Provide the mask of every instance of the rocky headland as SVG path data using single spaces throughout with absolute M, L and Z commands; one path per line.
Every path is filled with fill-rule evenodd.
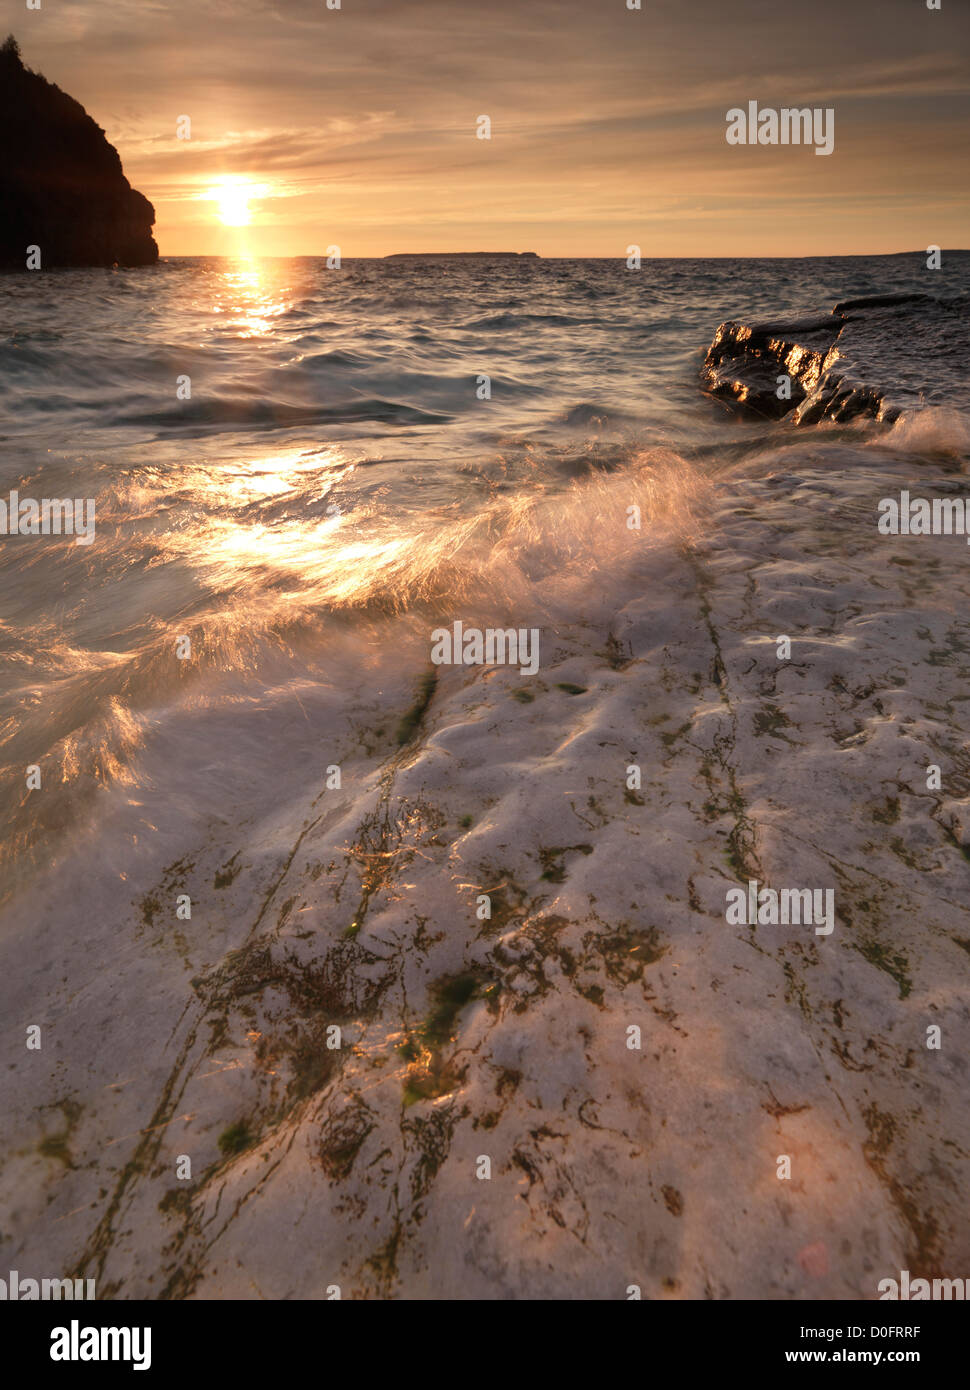
M 0 48 L 0 121 L 6 136 L 0 147 L 0 270 L 27 269 L 32 247 L 39 248 L 39 268 L 155 264 L 159 249 L 150 232 L 156 216 L 152 204 L 128 184 L 118 153 L 99 126 L 77 101 L 24 65 L 16 41 L 10 35 Z

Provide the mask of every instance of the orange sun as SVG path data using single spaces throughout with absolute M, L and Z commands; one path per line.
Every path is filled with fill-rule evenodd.
M 244 227 L 251 223 L 252 213 L 249 205 L 251 201 L 266 196 L 267 187 L 249 182 L 245 177 L 228 175 L 222 177 L 214 187 L 201 196 L 217 203 L 217 214 L 223 225 L 231 227 Z

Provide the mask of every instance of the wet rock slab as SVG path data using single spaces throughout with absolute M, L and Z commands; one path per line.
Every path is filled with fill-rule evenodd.
M 145 755 L 154 835 L 131 845 L 124 882 L 111 862 L 79 851 L 43 886 L 7 906 L 0 935 L 0 1000 L 11 1029 L 42 1023 L 45 1049 L 12 1053 L 4 1070 L 3 1260 L 24 1272 L 84 1272 L 105 1296 L 273 1298 L 474 1298 L 623 1298 L 633 1283 L 649 1298 L 873 1298 L 882 1277 L 960 1275 L 970 1263 L 967 1217 L 970 867 L 963 842 L 970 791 L 968 576 L 963 538 L 879 538 L 875 501 L 909 472 L 887 452 L 868 450 L 836 489 L 822 457 L 740 485 L 710 527 L 643 561 L 639 595 L 613 616 L 549 635 L 540 672 L 444 670 L 413 738 L 389 750 L 350 738 L 322 759 L 342 765 L 342 789 L 326 790 L 322 772 L 258 820 L 230 801 L 206 823 L 164 813 L 177 795 L 166 784 L 165 727 Z M 835 889 L 836 930 L 727 925 L 726 890 L 753 877 L 764 884 Z M 100 813 L 130 835 L 133 811 L 121 792 Z M 62 884 L 71 883 L 84 933 L 70 928 Z M 192 897 L 192 921 L 174 920 L 176 895 Z M 927 789 L 927 765 L 942 767 L 942 790 Z M 791 636 L 791 659 L 778 660 L 778 634 Z M 181 1155 L 191 1157 L 191 1181 L 176 1180 Z M 942 1027 L 942 1048 L 926 1047 L 931 1025 Z

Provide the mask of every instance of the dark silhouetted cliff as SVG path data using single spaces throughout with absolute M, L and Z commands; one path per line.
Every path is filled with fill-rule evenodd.
M 12 36 L 0 48 L 0 244 L 0 269 L 26 268 L 28 246 L 40 247 L 41 267 L 154 264 L 159 250 L 151 235 L 155 210 L 144 196 L 131 188 L 123 172 L 120 157 L 101 129 L 80 104 L 38 74 L 24 67 Z

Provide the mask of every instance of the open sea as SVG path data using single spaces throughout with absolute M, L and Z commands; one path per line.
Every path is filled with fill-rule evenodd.
M 329 270 L 324 258 L 252 261 L 169 259 L 152 268 L 0 276 L 0 496 L 91 499 L 97 538 L 85 545 L 63 536 L 5 536 L 0 549 L 0 736 L 8 774 L 4 797 L 6 892 L 43 839 L 45 860 L 88 809 L 93 789 L 139 781 L 138 753 L 163 727 L 187 753 L 165 761 L 168 773 L 190 798 L 199 766 L 194 737 L 178 738 L 181 723 L 197 730 L 203 704 L 222 713 L 207 749 L 220 767 L 217 796 L 278 797 L 271 769 L 316 767 L 327 721 L 271 724 L 243 758 L 233 756 L 253 704 L 290 706 L 305 686 L 336 690 L 342 717 L 382 704 L 394 724 L 403 693 L 394 679 L 383 697 L 385 668 L 415 677 L 427 663 L 428 634 L 441 620 L 489 625 L 582 624 L 635 592 L 642 547 L 679 543 L 698 512 L 742 477 L 766 472 L 784 443 L 790 467 L 816 450 L 822 428 L 834 483 L 872 439 L 910 448 L 907 420 L 931 401 L 935 425 L 917 444 L 960 454 L 966 448 L 966 352 L 924 350 L 921 312 L 874 343 L 866 365 L 879 392 L 907 391 L 911 408 L 895 426 L 871 418 L 802 429 L 755 414 L 745 417 L 700 389 L 703 357 L 720 322 L 801 318 L 851 298 L 913 292 L 961 305 L 965 337 L 970 255 L 950 254 L 935 273 L 919 254 L 869 258 L 646 261 L 639 270 L 605 260 L 360 260 Z M 24 807 L 22 766 L 48 763 L 62 788 L 41 810 Z M 172 660 L 178 638 L 189 636 L 193 657 Z M 640 507 L 640 530 L 628 527 L 629 506 Z
M 721 321 L 798 318 L 854 297 L 915 292 L 959 303 L 970 289 L 970 256 L 949 254 L 935 273 L 916 255 L 871 258 L 646 261 L 638 271 L 604 260 L 360 260 L 331 271 L 323 258 L 257 261 L 173 259 L 147 269 L 0 276 L 0 496 L 92 499 L 97 540 L 84 546 L 62 536 L 7 536 L 0 547 L 0 637 L 4 650 L 0 719 L 5 764 L 15 769 L 6 788 L 4 857 L 69 828 L 93 785 L 138 778 L 132 760 L 154 727 L 195 719 L 201 694 L 272 703 L 327 675 L 351 710 L 362 686 L 375 693 L 389 652 L 397 668 L 420 667 L 438 619 L 499 624 L 580 623 L 629 592 L 641 547 L 676 542 L 696 509 L 742 474 L 763 472 L 780 443 L 812 453 L 819 431 L 738 414 L 700 389 L 703 357 Z M 909 318 L 901 368 L 898 335 L 876 345 L 868 365 L 881 392 L 907 386 L 912 405 L 936 403 L 933 446 L 965 448 L 966 352 L 926 351 Z M 84 761 L 95 780 L 69 778 L 52 824 L 24 815 L 21 765 L 46 760 L 64 770 Z M 824 427 L 829 469 L 852 471 L 861 444 L 905 431 L 871 419 Z M 176 640 L 194 636 L 195 661 L 172 661 Z M 230 763 L 232 717 L 218 733 Z M 633 504 L 642 508 L 639 532 L 624 524 Z M 193 756 L 177 776 L 191 783 Z

